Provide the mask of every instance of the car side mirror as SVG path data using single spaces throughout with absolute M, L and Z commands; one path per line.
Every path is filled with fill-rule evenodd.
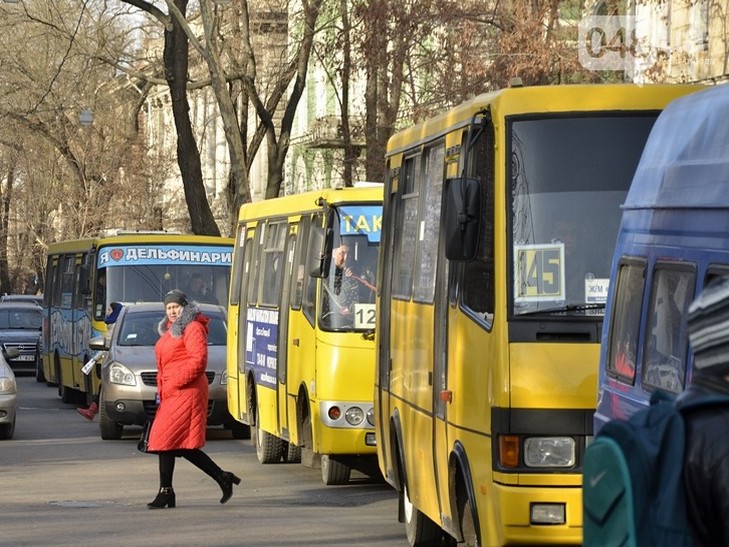
M 108 342 L 104 336 L 96 336 L 98 337 L 93 337 L 89 340 L 88 344 L 91 349 L 97 351 L 107 351 L 109 348 Z

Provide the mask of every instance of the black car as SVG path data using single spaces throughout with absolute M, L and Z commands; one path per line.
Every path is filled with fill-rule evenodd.
M 8 363 L 14 372 L 27 372 L 36 373 L 40 364 L 40 352 L 42 317 L 42 308 L 35 303 L 19 301 L 2 301 L 0 305 L 0 345 L 4 352 L 15 347 L 19 352 L 18 356 L 12 359 L 8 359 Z

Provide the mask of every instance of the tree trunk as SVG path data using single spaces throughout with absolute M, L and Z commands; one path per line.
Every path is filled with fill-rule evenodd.
M 187 206 L 189 210 L 192 232 L 198 235 L 210 235 L 219 236 L 220 232 L 209 205 L 203 181 L 200 157 L 189 114 L 190 109 L 186 91 L 189 56 L 189 42 L 184 30 L 176 19 L 172 18 L 171 28 L 165 31 L 164 61 L 165 67 L 165 77 L 168 83 L 172 101 L 172 108 L 177 136 L 177 159 L 181 174 Z M 188 0 L 174 0 L 175 5 L 184 16 L 186 12 Z

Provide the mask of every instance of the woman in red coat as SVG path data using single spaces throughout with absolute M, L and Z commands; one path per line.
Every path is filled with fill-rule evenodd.
M 220 503 L 226 503 L 232 495 L 233 484 L 240 484 L 240 479 L 232 473 L 224 471 L 200 448 L 204 446 L 208 405 L 208 382 L 206 378 L 208 318 L 201 314 L 194 302 L 189 302 L 182 291 L 172 290 L 164 298 L 166 317 L 159 325 L 160 337 L 155 347 L 159 404 L 149 436 L 148 451 L 159 454 L 160 490 L 156 498 L 147 506 L 152 509 L 176 506 L 172 481 L 176 457 L 183 457 L 217 481 L 223 493 Z

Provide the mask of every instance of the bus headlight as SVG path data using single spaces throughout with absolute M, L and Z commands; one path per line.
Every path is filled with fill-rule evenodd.
M 367 421 L 369 425 L 374 426 L 375 422 L 374 407 L 370 407 L 367 412 Z
M 574 439 L 570 437 L 531 437 L 524 440 L 524 464 L 528 467 L 571 467 L 575 465 L 575 454 L 576 452 Z
M 122 364 L 117 362 L 112 362 L 109 366 L 109 380 L 111 383 L 129 386 L 136 386 L 136 379 L 134 373 L 128 368 Z
M 359 407 L 354 406 L 348 408 L 345 413 L 345 418 L 348 423 L 353 426 L 357 426 L 363 422 L 365 415 L 363 410 Z

